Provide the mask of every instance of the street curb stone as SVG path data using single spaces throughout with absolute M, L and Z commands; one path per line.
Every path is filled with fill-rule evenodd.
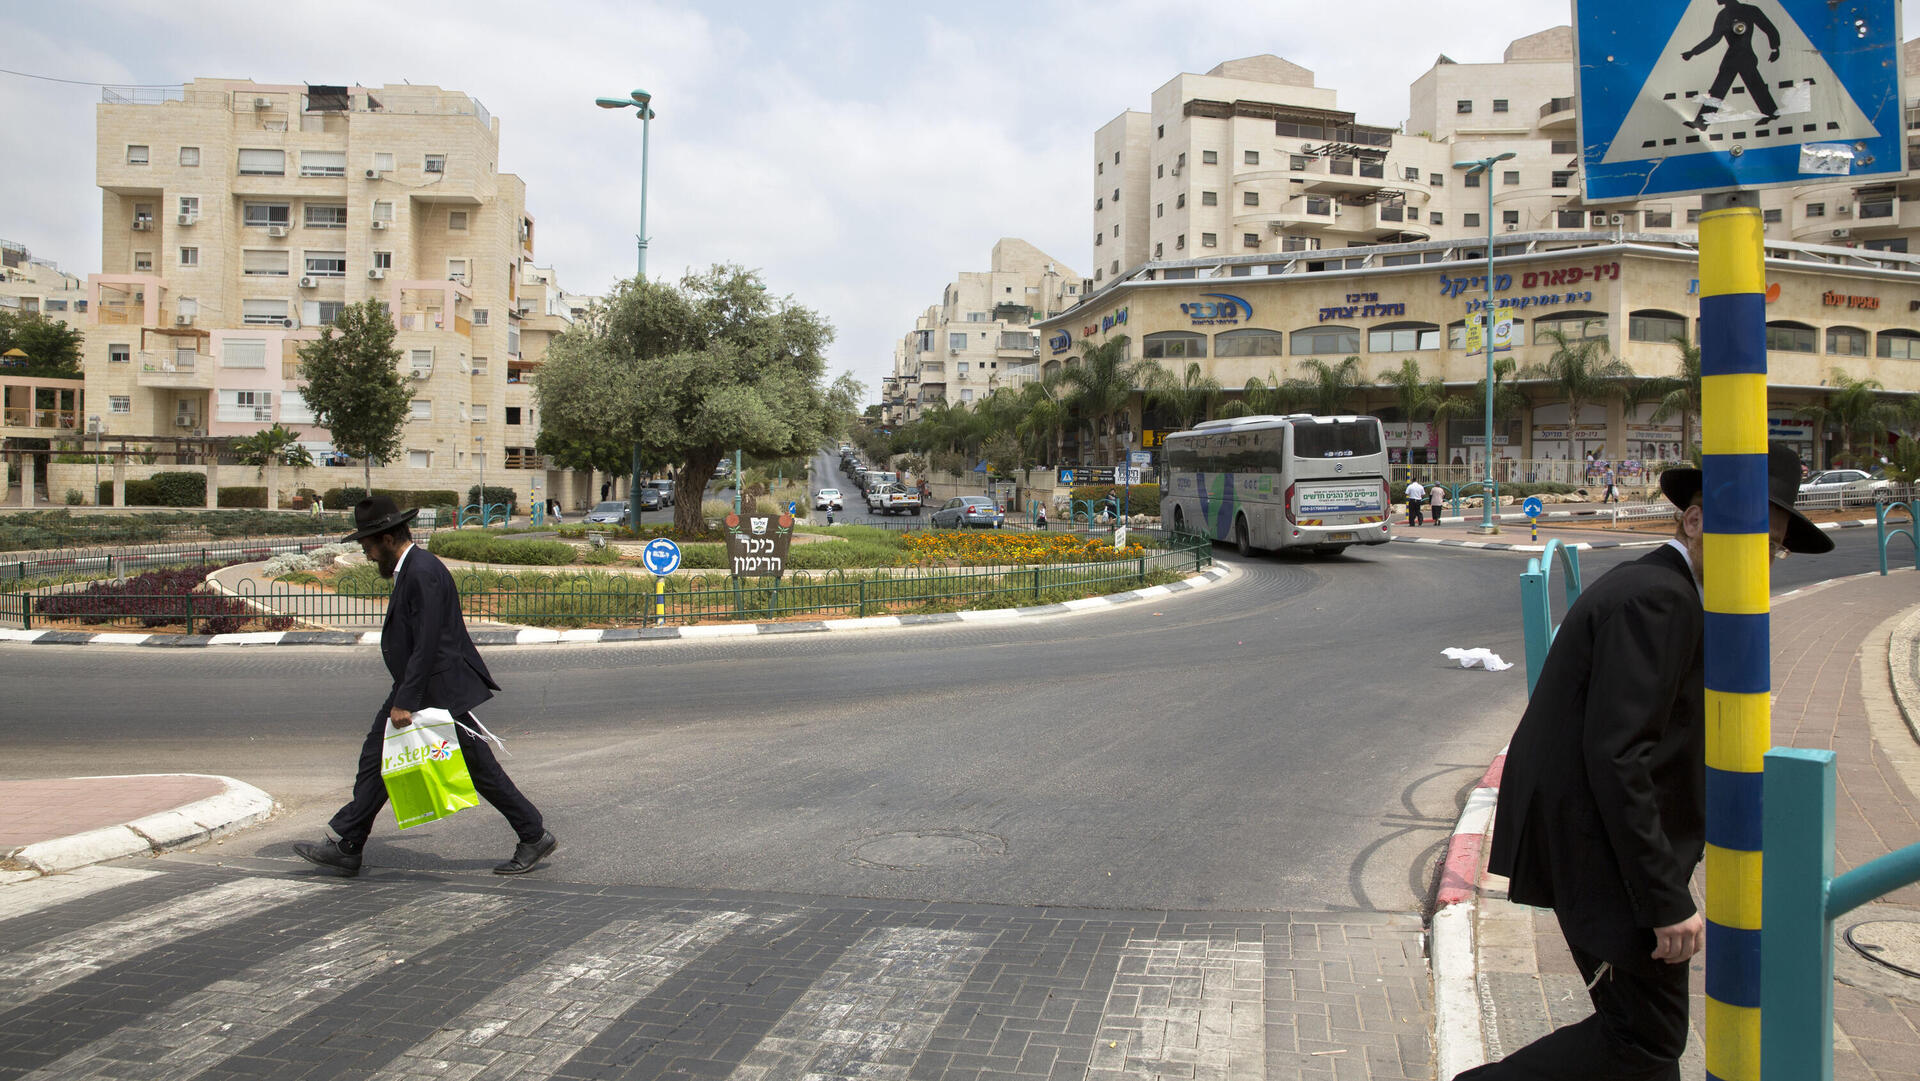
M 224 792 L 122 824 L 0 851 L 0 858 L 26 867 L 17 877 L 35 877 L 133 855 L 158 853 L 215 839 L 270 817 L 275 807 L 272 797 L 257 787 L 219 775 L 187 775 L 205 777 L 222 783 Z M 16 875 L 9 875 L 6 881 L 16 880 Z
M 1211 586 L 1232 576 L 1232 569 L 1217 563 L 1199 574 L 1165 585 L 1045 605 L 951 613 L 919 614 L 759 624 L 719 624 L 673 627 L 590 629 L 562 631 L 531 627 L 515 629 L 482 628 L 469 631 L 474 643 L 487 646 L 591 644 L 664 639 L 701 639 L 864 630 L 1058 616 L 1103 609 Z M 24 631 L 0 628 L 0 644 L 67 645 L 110 645 L 168 648 L 295 646 L 379 646 L 380 632 L 301 631 L 255 632 L 209 635 L 168 635 L 115 632 L 90 633 L 64 630 Z
M 1408 543 L 1489 550 L 1537 553 L 1545 551 L 1545 545 L 1474 541 L 1395 534 L 1390 538 L 1393 543 Z M 1569 549 L 1588 550 L 1654 547 L 1665 543 L 1665 538 L 1639 541 L 1582 541 L 1563 545 Z M 1874 518 L 1817 524 L 1819 529 L 1835 530 L 1872 527 L 1878 524 Z M 1543 516 L 1547 518 L 1568 518 L 1592 516 L 1594 512 L 1559 512 Z M 1443 519 L 1443 523 L 1466 524 L 1477 519 L 1463 517 Z M 1496 519 L 1507 520 L 1518 518 L 1525 521 L 1524 516 L 1500 515 Z

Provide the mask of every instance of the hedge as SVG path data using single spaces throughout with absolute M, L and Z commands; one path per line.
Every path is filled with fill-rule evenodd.
M 454 505 L 458 495 L 452 490 L 415 490 L 373 489 L 374 493 L 392 498 L 400 509 L 426 508 Z M 367 496 L 367 489 L 356 486 L 345 486 L 327 489 L 322 495 L 325 508 L 345 510 L 350 509 Z
M 507 504 L 511 512 L 518 513 L 517 491 L 509 486 L 486 486 L 486 501 L 489 506 L 496 504 Z M 465 505 L 474 505 L 480 501 L 480 485 L 472 485 L 466 490 Z M 447 502 L 452 502 L 450 497 Z M 452 493 L 446 493 L 451 497 Z
M 577 555 L 576 549 L 566 542 L 552 541 L 515 540 L 490 534 L 480 530 L 452 530 L 435 533 L 428 543 L 429 550 L 438 556 L 471 562 L 543 566 L 557 566 L 571 564 Z
M 193 472 L 164 472 L 143 480 L 130 479 L 125 482 L 126 506 L 139 506 L 205 507 L 206 478 L 204 474 Z M 98 504 L 103 506 L 112 504 L 112 482 L 103 480 L 98 486 L 96 497 Z M 264 500 L 253 506 L 264 506 Z
M 217 501 L 219 508 L 245 508 L 264 509 L 268 505 L 267 490 L 264 486 L 234 486 L 232 487 L 220 487 L 217 491 Z

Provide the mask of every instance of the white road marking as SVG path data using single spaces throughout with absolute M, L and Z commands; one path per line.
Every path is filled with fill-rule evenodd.
M 95 866 L 81 868 L 69 873 L 44 876 L 0 888 L 0 920 L 10 919 L 98 892 L 151 878 L 161 873 L 124 868 Z
M 1147 1077 L 1204 1077 L 1245 1081 L 1263 1081 L 1266 1076 L 1264 1000 L 1265 951 L 1261 943 L 1200 939 L 1131 939 L 1124 948 L 1103 1013 L 1086 1076 L 1093 1081 L 1117 1081 Z

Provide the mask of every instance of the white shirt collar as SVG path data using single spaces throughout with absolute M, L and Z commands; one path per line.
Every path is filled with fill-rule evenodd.
M 397 578 L 408 554 L 412 550 L 413 546 L 410 540 L 402 550 L 396 561 L 394 573 L 394 577 Z
M 1665 543 L 1679 553 L 1688 570 L 1689 577 L 1695 586 L 1704 606 L 1704 588 L 1698 577 L 1694 573 L 1690 553 L 1685 545 L 1676 539 L 1669 538 Z

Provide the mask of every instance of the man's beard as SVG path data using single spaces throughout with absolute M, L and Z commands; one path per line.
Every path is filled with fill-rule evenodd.
M 392 579 L 397 568 L 398 553 L 383 553 L 377 557 L 376 564 L 381 578 Z

